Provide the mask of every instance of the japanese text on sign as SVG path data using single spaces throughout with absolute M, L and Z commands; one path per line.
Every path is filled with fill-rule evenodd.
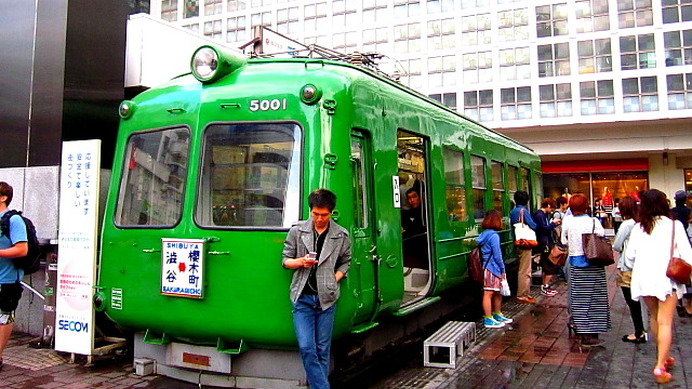
M 202 298 L 204 240 L 186 239 L 170 239 L 164 238 L 162 241 L 162 266 L 161 293 L 165 295 Z

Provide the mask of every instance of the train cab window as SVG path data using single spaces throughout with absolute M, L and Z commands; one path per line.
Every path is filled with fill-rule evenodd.
M 190 134 L 187 128 L 174 128 L 134 134 L 128 140 L 125 160 L 118 198 L 115 221 L 116 225 L 125 227 L 148 226 L 172 226 L 178 223 L 181 213 L 183 194 L 186 180 Z
M 486 177 L 486 163 L 483 158 L 475 156 L 471 156 L 471 166 L 473 181 L 472 181 L 474 209 L 474 219 L 478 220 L 483 219 L 486 211 L 485 196 L 487 190 Z
M 493 209 L 503 212 L 503 199 L 504 189 L 503 170 L 503 166 L 501 162 L 495 161 L 491 161 L 491 165 L 493 197 Z
M 447 214 L 450 221 L 467 221 L 468 218 L 466 206 L 466 194 L 463 159 L 463 155 L 460 151 L 444 148 L 443 149 L 446 189 L 446 196 Z
M 288 227 L 299 218 L 299 183 L 301 131 L 298 125 L 291 123 L 248 123 L 244 124 L 212 124 L 205 130 L 203 142 L 203 156 L 195 221 L 202 227 Z

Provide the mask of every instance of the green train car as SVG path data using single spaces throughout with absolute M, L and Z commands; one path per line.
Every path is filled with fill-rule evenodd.
M 120 104 L 121 123 L 103 228 L 96 307 L 120 326 L 136 332 L 135 357 L 156 359 L 158 373 L 197 382 L 203 373 L 229 387 L 305 387 L 305 378 L 295 346 L 288 287 L 292 272 L 281 267 L 281 250 L 288 230 L 295 221 L 308 218 L 307 194 L 317 188 L 328 188 L 338 196 L 333 218 L 350 232 L 352 243 L 352 267 L 341 288 L 334 330 L 336 339 L 350 339 L 373 348 L 442 316 L 462 299 L 440 297 L 467 280 L 467 260 L 485 210 L 495 208 L 508 215 L 514 191 L 528 190 L 534 203 L 542 192 L 539 157 L 529 149 L 365 67 L 321 58 L 245 59 L 205 45 L 197 50 L 191 62 L 192 72 Z M 404 192 L 413 186 L 419 190 L 424 223 L 423 231 L 412 237 L 402 235 L 402 213 L 408 206 Z M 501 233 L 506 259 L 514 258 L 509 229 Z

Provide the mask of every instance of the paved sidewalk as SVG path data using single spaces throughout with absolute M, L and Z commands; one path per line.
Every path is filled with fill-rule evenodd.
M 621 292 L 615 283 L 615 266 L 610 266 L 608 270 L 608 285 L 611 309 L 612 331 L 600 336 L 607 341 L 603 346 L 582 349 L 573 334 L 571 338 L 567 329 L 566 283 L 562 282 L 556 287 L 561 293 L 553 297 L 540 296 L 536 305 L 522 305 L 508 299 L 503 305 L 503 311 L 516 322 L 502 329 L 485 329 L 479 321 L 479 340 L 464 356 L 455 370 L 415 367 L 406 369 L 371 386 L 372 389 L 435 389 L 480 388 L 496 389 L 505 388 L 576 388 L 580 389 L 621 388 L 654 388 L 658 386 L 652 374 L 656 353 L 655 344 L 651 341 L 645 344 L 636 344 L 621 342 L 622 335 L 634 332 L 628 309 Z M 675 380 L 659 387 L 670 388 L 692 388 L 692 318 L 680 318 L 676 316 L 671 355 L 677 359 L 676 365 L 671 371 Z M 534 286 L 531 291 L 537 296 L 540 288 Z

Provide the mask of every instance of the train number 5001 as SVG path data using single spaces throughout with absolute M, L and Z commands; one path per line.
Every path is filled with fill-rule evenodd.
M 251 100 L 249 108 L 251 112 L 260 111 L 267 111 L 271 110 L 273 111 L 282 110 L 286 110 L 287 104 L 287 99 L 274 99 L 270 100 L 266 99 L 260 100 Z

